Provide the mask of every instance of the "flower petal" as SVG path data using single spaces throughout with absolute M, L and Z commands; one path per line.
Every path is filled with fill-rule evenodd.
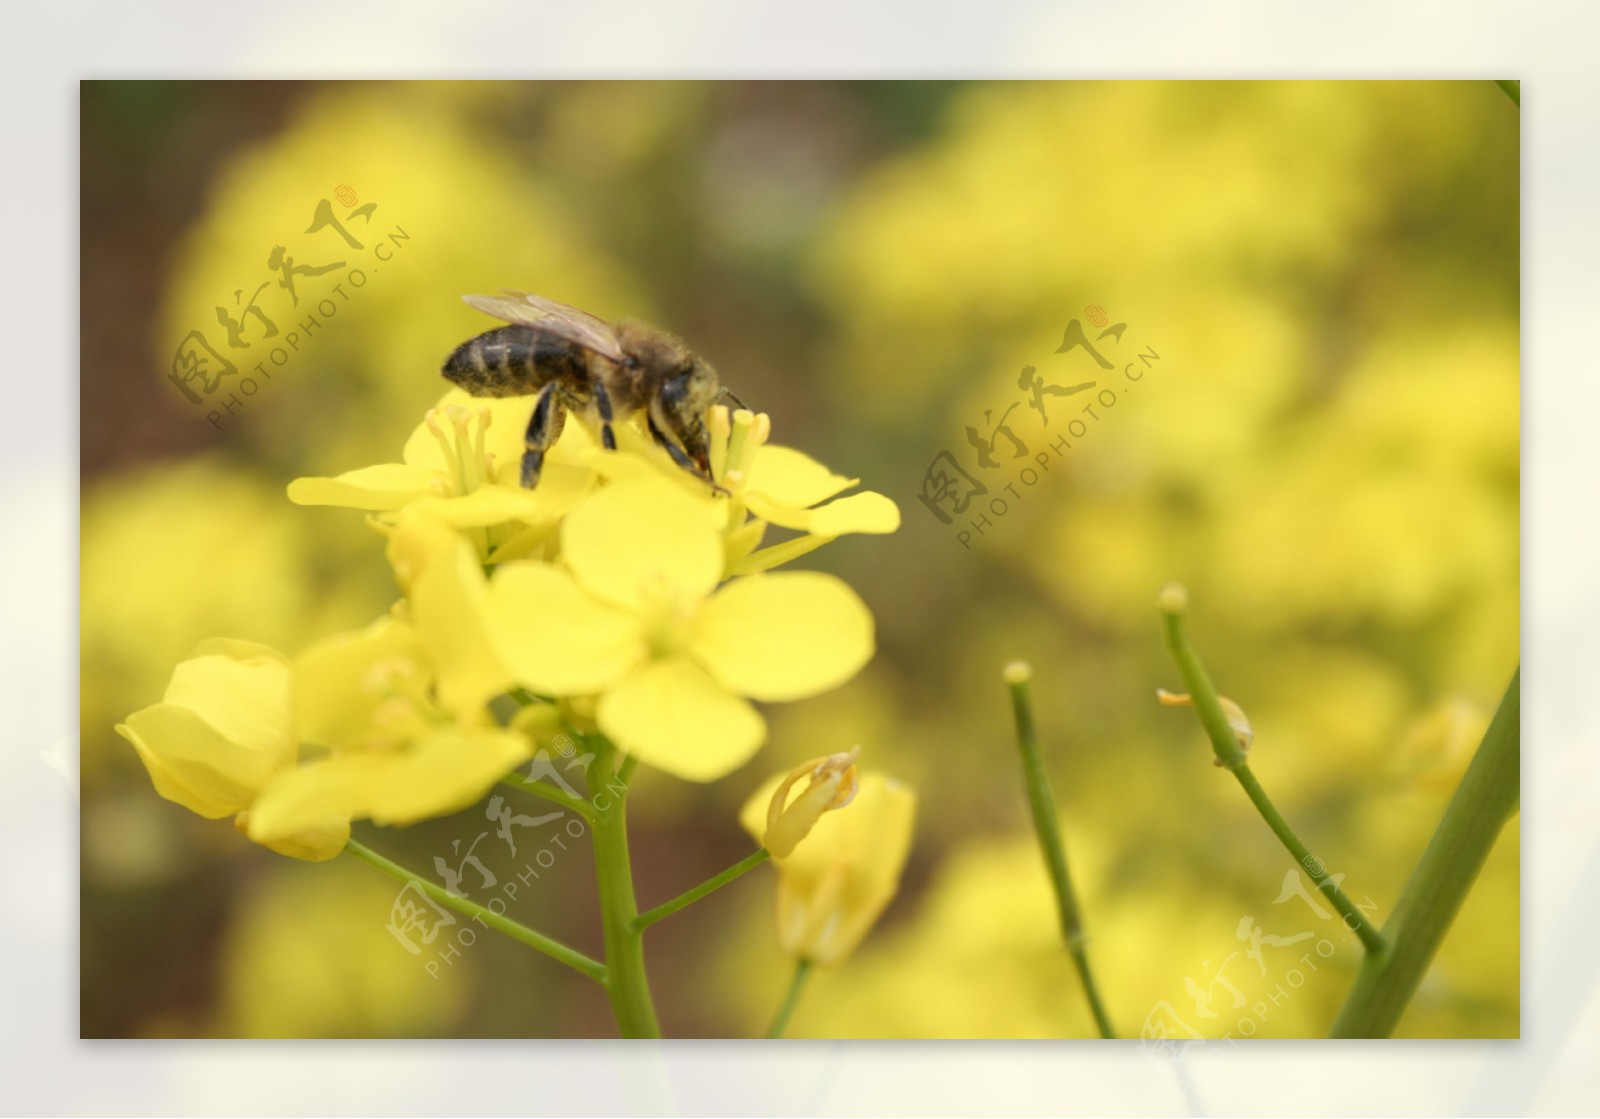
M 434 484 L 441 476 L 434 471 L 404 464 L 384 464 L 362 468 L 332 477 L 306 477 L 296 479 L 289 484 L 287 491 L 289 499 L 296 504 L 308 506 L 338 506 L 374 511 L 385 511 L 401 508 L 418 496 L 434 492 Z
M 810 532 L 831 537 L 851 533 L 882 534 L 895 532 L 901 525 L 901 516 L 896 502 L 872 490 L 840 498 L 815 509 Z
M 648 613 L 674 600 L 693 599 L 709 593 L 717 584 L 723 564 L 720 524 L 725 511 L 708 496 L 704 500 L 666 479 L 652 477 L 623 480 L 604 488 L 569 514 L 563 525 L 561 539 L 564 560 L 580 583 L 596 597 L 636 613 Z
M 131 714 L 114 729 L 134 746 L 159 795 L 205 817 L 213 819 L 231 815 L 249 806 L 259 790 L 282 768 L 266 754 L 240 750 L 193 710 L 164 702 Z
M 373 741 L 373 711 L 390 697 L 375 678 L 384 671 L 410 673 L 417 688 L 425 689 L 431 677 L 421 640 L 410 626 L 387 615 L 361 631 L 334 635 L 314 644 L 301 653 L 295 664 L 295 715 L 299 741 L 337 748 L 368 746 Z
M 476 803 L 493 784 L 533 753 L 528 738 L 506 730 L 449 728 L 432 733 L 410 750 L 340 754 L 288 772 L 269 785 L 250 810 L 247 822 L 250 839 L 266 844 L 336 825 L 338 819 L 370 818 L 381 824 L 406 824 L 452 813 Z
M 393 762 L 382 782 L 372 788 L 361 807 L 378 824 L 405 824 L 455 812 L 477 803 L 498 780 L 534 754 L 532 743 L 524 735 L 506 730 L 449 728 L 426 738 L 413 749 L 393 756 Z
M 348 820 L 266 842 L 262 845 L 280 854 L 306 861 L 319 862 L 331 859 L 343 852 L 351 834 Z M 249 811 L 244 811 L 235 816 L 235 827 L 248 836 Z
M 838 475 L 800 451 L 779 445 L 765 444 L 754 449 L 746 485 L 747 493 L 763 496 L 775 504 L 798 508 L 806 508 L 828 499 L 856 484 L 859 480 Z
M 708 781 L 721 777 L 745 762 L 759 747 L 765 737 L 765 721 L 748 703 L 722 689 L 700 668 L 680 656 L 643 665 L 601 697 L 597 710 L 598 725 L 623 749 L 651 765 L 687 780 Z
M 361 809 L 370 789 L 384 781 L 396 755 L 388 753 L 358 752 L 331 756 L 283 773 L 262 792 L 250 809 L 246 820 L 247 834 L 252 841 L 267 845 L 304 833 L 338 825 L 338 821 L 365 816 Z
M 721 590 L 702 607 L 694 622 L 689 652 L 728 690 L 763 701 L 786 701 L 816 694 L 847 681 L 870 659 L 874 646 L 872 616 L 863 602 L 846 584 L 831 575 L 809 572 L 741 577 Z
M 534 491 L 487 484 L 463 496 L 430 496 L 419 498 L 408 509 L 443 524 L 461 528 L 491 526 L 515 520 L 533 520 L 558 517 L 561 513 L 549 509 L 547 502 L 541 501 Z
M 271 647 L 237 640 L 215 639 L 203 643 L 191 658 L 176 665 L 162 703 L 187 708 L 197 714 L 240 753 L 260 755 L 268 767 L 279 768 L 293 764 L 298 746 L 292 723 L 292 668 L 287 658 Z
M 591 597 L 566 571 L 545 562 L 519 561 L 500 566 L 490 583 L 487 602 L 488 632 L 502 663 L 520 683 L 544 695 L 569 695 L 594 693 L 612 684 L 648 655 L 644 631 L 639 619 Z
M 496 654 L 488 632 L 488 595 L 483 571 L 473 547 L 461 536 L 453 536 L 442 553 L 431 558 L 411 589 L 411 606 L 414 628 L 426 648 L 436 673 L 439 702 L 447 711 L 458 714 L 475 711 L 511 685 L 511 676 Z

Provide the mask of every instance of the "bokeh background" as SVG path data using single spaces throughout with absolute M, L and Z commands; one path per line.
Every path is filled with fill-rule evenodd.
M 1489 82 L 1413 83 L 691 84 L 85 83 L 82 87 L 82 766 L 81 1031 L 84 1036 L 611 1036 L 608 1006 L 592 984 L 516 945 L 481 936 L 436 979 L 385 930 L 395 885 L 347 859 L 311 866 L 281 858 L 158 798 L 113 723 L 159 697 L 173 663 L 207 636 L 245 637 L 289 650 L 382 612 L 395 594 L 378 540 L 351 511 L 292 507 L 288 480 L 390 460 L 439 389 L 439 359 L 488 323 L 457 296 L 511 285 L 677 330 L 792 444 L 899 501 L 906 523 L 892 538 L 844 538 L 802 563 L 846 577 L 876 611 L 880 652 L 860 678 L 826 697 L 770 709 L 771 741 L 748 768 L 707 787 L 646 773 L 631 812 L 641 903 L 663 901 L 748 851 L 736 809 L 770 772 L 849 745 L 919 790 L 918 836 L 899 897 L 855 958 L 813 981 L 790 1030 L 795 1036 L 1088 1037 L 1093 1030 L 1056 934 L 1048 884 L 1028 828 L 1000 666 L 1018 656 L 1035 665 L 1041 729 L 1103 993 L 1121 1033 L 1168 1013 L 1210 1037 L 1323 1035 L 1358 964 L 1358 946 L 1294 897 L 1278 902 L 1289 861 L 1211 756 L 1192 714 L 1156 707 L 1154 689 L 1178 686 L 1161 646 L 1153 597 L 1169 578 L 1191 587 L 1195 637 L 1221 689 L 1251 713 L 1254 768 L 1299 832 L 1381 920 L 1391 910 L 1519 656 L 1518 115 Z M 774 882 L 766 868 L 652 930 L 647 944 L 658 1008 L 671 1036 L 745 1036 L 762 1030 L 789 979 L 771 925 Z M 337 309 L 243 404 L 214 424 L 166 378 L 181 339 L 251 300 L 281 244 L 304 266 L 366 261 L 367 284 L 333 293 L 340 272 L 298 279 L 302 305 L 328 297 Z M 1004 436 L 986 472 L 963 434 L 1020 401 L 1019 368 L 1068 384 L 1098 372 L 1051 351 L 1091 304 L 1128 325 L 1123 345 L 1156 349 L 1161 360 L 1034 485 L 1022 488 Z M 1518 1035 L 1519 848 L 1515 822 L 1502 838 L 1399 1033 L 1422 1038 Z M 591 950 L 599 945 L 588 854 L 574 848 L 522 896 L 519 917 Z M 926 470 L 943 450 L 975 476 L 1024 494 L 966 544 L 919 501 Z M 411 828 L 358 832 L 397 861 L 423 870 L 483 830 L 478 810 Z M 1008 419 L 1032 454 L 1047 447 L 1081 403 L 1051 397 L 1051 429 L 1024 402 Z M 257 302 L 283 332 L 306 313 L 271 282 Z M 1263 945 L 1259 966 L 1237 934 L 1241 920 L 1293 945 Z M 312 221 L 323 198 L 361 249 Z M 502 877 L 517 868 L 499 851 L 484 859 Z M 1334 953 L 1298 962 L 1324 937 Z

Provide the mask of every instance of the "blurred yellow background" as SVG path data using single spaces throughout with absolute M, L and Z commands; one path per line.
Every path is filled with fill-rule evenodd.
M 435 978 L 386 931 L 394 884 L 346 858 L 318 866 L 284 860 L 159 798 L 113 723 L 158 698 L 174 662 L 210 635 L 293 649 L 379 614 L 395 595 L 379 540 L 348 510 L 295 508 L 283 495 L 289 479 L 390 460 L 441 389 L 440 359 L 490 323 L 457 297 L 510 285 L 677 331 L 791 444 L 898 501 L 906 523 L 892 538 L 847 537 L 800 563 L 844 576 L 876 612 L 879 654 L 858 679 L 828 696 L 770 710 L 772 737 L 754 764 L 708 787 L 645 773 L 631 814 L 641 904 L 661 902 L 745 854 L 737 807 L 771 772 L 860 743 L 865 763 L 917 786 L 919 830 L 900 895 L 854 959 L 812 980 L 791 1036 L 1050 1037 L 1094 1032 L 1056 931 L 1047 878 L 1029 830 L 1000 666 L 1016 657 L 1033 663 L 1041 729 L 1104 999 L 1124 1036 L 1167 1013 L 1205 1036 L 1321 1036 L 1360 961 L 1356 941 L 1283 888 L 1290 861 L 1211 755 L 1192 713 L 1157 708 L 1155 688 L 1180 686 L 1160 644 L 1154 593 L 1171 578 L 1191 588 L 1194 638 L 1220 688 L 1251 714 L 1256 772 L 1301 835 L 1381 921 L 1391 910 L 1519 657 L 1518 110 L 1492 83 L 1094 83 L 507 84 L 86 83 L 82 88 L 82 1032 L 84 1036 L 609 1036 L 615 1031 L 598 988 L 515 944 L 482 935 Z M 762 1030 L 789 978 L 772 929 L 773 875 L 765 868 L 651 931 L 646 951 L 668 1036 L 742 1036 Z M 1399 1032 L 1403 1037 L 1518 1035 L 1519 850 L 1515 823 L 1501 840 Z M 588 949 L 599 946 L 588 852 L 573 849 L 521 897 L 520 918 Z M 482 808 L 405 830 L 357 829 L 379 851 L 422 871 L 486 827 Z M 1048 427 L 1018 385 L 1028 364 L 1052 385 L 1099 379 L 1119 394 L 1062 454 L 1048 450 L 1094 394 L 1047 398 Z M 1096 343 L 1121 364 L 1148 347 L 1160 356 L 1136 384 L 1056 347 L 1093 306 L 1127 331 Z M 991 490 L 946 525 L 920 499 L 930 465 L 944 451 Z M 197 406 L 167 376 L 191 330 L 240 367 Z M 987 470 L 964 430 L 988 440 L 1003 417 L 1028 456 L 1000 434 Z M 302 269 L 293 302 L 272 252 L 281 245 Z M 1030 484 L 1017 471 L 1043 451 L 1051 466 Z M 229 316 L 249 350 L 225 347 Z

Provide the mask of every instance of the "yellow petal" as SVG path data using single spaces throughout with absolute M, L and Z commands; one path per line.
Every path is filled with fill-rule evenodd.
M 291 702 L 293 675 L 289 660 L 271 647 L 248 642 L 216 638 L 201 645 L 195 655 L 176 666 L 162 702 L 194 711 L 242 754 L 259 755 L 270 769 L 291 766 L 297 754 L 297 739 L 292 725 Z
M 765 725 L 759 714 L 747 703 L 719 687 L 702 669 L 680 657 L 646 663 L 601 697 L 597 710 L 598 725 L 624 750 L 655 767 L 688 780 L 711 781 L 743 764 L 759 747 L 765 736 Z
M 511 676 L 497 656 L 489 635 L 488 595 L 483 571 L 473 547 L 463 537 L 452 535 L 442 554 L 434 558 L 415 582 L 410 596 L 414 629 L 424 644 L 436 675 L 439 704 L 446 710 L 456 714 L 475 711 L 512 684 Z
M 302 834 L 338 825 L 336 821 L 364 817 L 362 808 L 372 789 L 382 785 L 393 762 L 392 753 L 359 752 L 333 755 L 282 774 L 266 788 L 251 807 L 246 823 L 248 837 L 257 843 L 269 844 Z
M 868 491 L 837 499 L 814 510 L 810 531 L 820 535 L 835 536 L 852 533 L 881 534 L 894 532 L 900 527 L 901 519 L 900 512 L 894 501 L 879 493 Z
M 269 785 L 249 811 L 248 832 L 252 840 L 266 844 L 331 826 L 338 819 L 370 818 L 381 824 L 406 824 L 452 813 L 476 803 L 500 778 L 531 755 L 529 740 L 511 731 L 449 728 L 439 730 L 407 750 L 336 755 L 286 773 Z
M 739 814 L 740 824 L 758 845 L 763 844 L 771 801 L 778 788 L 788 776 L 784 773 L 778 773 L 763 782 L 741 807 Z
M 715 587 L 724 566 L 719 522 L 725 513 L 710 497 L 701 499 L 669 480 L 652 477 L 625 480 L 606 486 L 569 514 L 562 527 L 561 540 L 564 561 L 584 588 L 603 600 L 636 613 L 653 612 L 666 604 L 699 598 Z
M 463 528 L 492 526 L 514 521 L 530 523 L 547 523 L 556 521 L 581 500 L 591 486 L 594 475 L 591 471 L 565 464 L 551 463 L 549 469 L 542 472 L 538 487 L 532 490 L 503 484 L 485 485 L 464 496 L 420 498 L 408 509 L 453 526 Z
M 750 512 L 760 519 L 783 527 L 829 537 L 852 533 L 882 534 L 896 531 L 900 525 L 899 509 L 892 500 L 876 492 L 868 491 L 841 498 L 814 509 L 799 508 L 775 502 L 757 494 L 746 495 Z
M 371 789 L 361 808 L 378 824 L 407 824 L 427 818 L 449 814 L 470 806 L 482 799 L 498 780 L 534 754 L 529 738 L 507 730 L 450 728 L 426 738 L 414 748 L 396 756 L 383 781 Z
M 397 516 L 394 524 L 385 528 L 387 538 L 386 555 L 399 586 L 408 594 L 431 560 L 447 552 L 458 535 L 454 529 L 437 518 L 420 514 L 417 502 L 409 506 Z
M 409 673 L 415 687 L 425 691 L 432 677 L 421 641 L 411 627 L 387 615 L 363 630 L 328 637 L 306 649 L 295 661 L 295 716 L 300 741 L 338 748 L 369 745 L 373 737 L 373 710 L 391 695 L 381 686 L 383 673 Z
M 362 468 L 333 477 L 308 477 L 296 479 L 288 485 L 288 497 L 295 504 L 310 506 L 336 506 L 378 511 L 399 509 L 419 496 L 432 492 L 439 475 L 433 471 L 403 464 L 386 464 Z
M 776 504 L 796 508 L 806 508 L 828 499 L 856 484 L 858 480 L 837 475 L 798 450 L 778 445 L 765 444 L 755 449 L 746 482 L 746 493 L 761 496 Z
M 848 681 L 870 658 L 874 648 L 872 616 L 860 598 L 841 580 L 822 573 L 801 572 L 770 575 L 754 575 L 734 581 L 706 602 L 694 620 L 689 652 L 728 690 L 763 701 L 786 701 L 816 694 Z
M 349 821 L 345 821 L 267 842 L 262 845 L 280 854 L 306 861 L 319 862 L 328 860 L 342 853 L 350 835 Z M 249 811 L 238 813 L 235 819 L 235 827 L 248 836 Z
M 811 759 L 790 771 L 769 779 L 745 802 L 740 812 L 740 824 L 779 861 L 786 859 L 811 832 L 824 813 L 847 809 L 859 792 L 859 776 L 855 764 L 860 751 L 859 746 L 848 751 Z M 801 779 L 807 782 L 796 796 Z
M 267 755 L 241 750 L 189 708 L 160 703 L 130 715 L 114 729 L 134 746 L 159 795 L 205 817 L 213 819 L 231 815 L 249 806 L 259 790 L 282 768 Z
M 591 597 L 566 571 L 547 563 L 521 561 L 500 566 L 490 583 L 487 602 L 488 632 L 501 661 L 518 682 L 543 695 L 591 694 L 610 686 L 647 655 L 644 631 L 639 619 Z

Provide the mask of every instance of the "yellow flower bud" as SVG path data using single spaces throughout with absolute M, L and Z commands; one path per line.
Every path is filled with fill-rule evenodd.
M 821 967 L 837 965 L 853 951 L 892 900 L 909 851 L 915 812 L 915 795 L 908 787 L 882 774 L 871 772 L 860 774 L 857 792 L 848 810 L 818 814 L 806 836 L 785 856 L 774 860 L 779 873 L 777 912 L 780 946 L 789 955 Z M 767 818 L 782 778 L 771 781 L 747 802 L 741 814 L 741 822 L 760 843 L 768 834 Z
M 776 858 L 786 858 L 810 832 L 825 812 L 848 805 L 858 792 L 858 781 L 855 762 L 860 750 L 858 745 L 849 751 L 813 759 L 797 767 L 779 784 L 768 804 L 766 830 L 761 844 Z M 810 777 L 807 785 L 791 803 L 790 794 L 802 777 Z

